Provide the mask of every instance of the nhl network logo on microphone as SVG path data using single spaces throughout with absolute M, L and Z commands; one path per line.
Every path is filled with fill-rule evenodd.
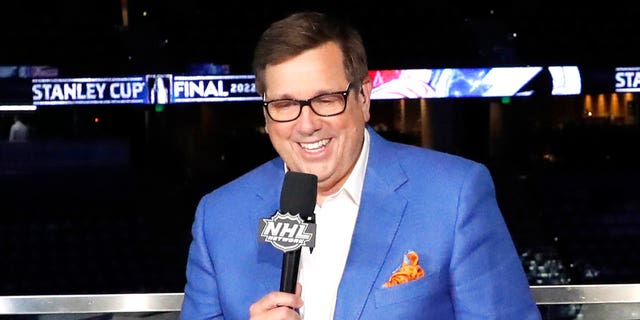
M 313 223 L 305 223 L 299 215 L 291 215 L 289 212 L 284 214 L 278 211 L 270 218 L 264 218 L 260 220 L 259 227 L 259 240 L 263 242 L 268 242 L 278 249 L 284 252 L 293 251 L 299 249 L 303 246 L 313 248 L 315 245 L 315 233 L 316 225 Z

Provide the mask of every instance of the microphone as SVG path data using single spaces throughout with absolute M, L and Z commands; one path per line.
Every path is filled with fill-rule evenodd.
M 282 251 L 283 255 L 280 288 L 281 292 L 295 293 L 302 246 L 312 249 L 315 245 L 315 237 L 316 229 L 314 212 L 317 194 L 317 175 L 288 171 L 285 176 L 281 192 L 280 207 L 270 218 L 261 218 L 259 222 L 258 236 L 259 241 L 271 243 L 276 248 Z
M 317 175 L 288 171 L 285 176 L 284 182 L 282 188 L 280 202 L 280 209 L 284 212 L 293 215 L 298 215 L 302 222 L 298 229 L 298 234 L 304 236 L 305 230 L 310 229 L 311 233 L 311 239 L 315 240 L 315 217 L 314 212 L 317 194 Z M 296 288 L 301 251 L 301 245 L 293 250 L 284 252 L 283 255 L 280 288 L 281 292 L 295 293 Z M 309 241 L 303 244 L 313 249 L 314 241 Z M 308 228 L 309 224 L 312 224 L 312 228 Z

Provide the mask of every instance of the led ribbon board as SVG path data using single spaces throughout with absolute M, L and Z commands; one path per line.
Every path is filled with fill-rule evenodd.
M 532 89 L 527 89 L 527 85 L 543 71 L 544 67 L 494 67 L 492 68 L 462 68 L 428 69 L 376 70 L 370 71 L 369 74 L 373 82 L 373 87 L 371 99 L 438 98 L 500 97 L 513 96 L 527 96 L 534 93 Z M 549 67 L 549 87 L 553 88 L 551 94 L 558 95 L 581 94 L 581 80 L 578 68 L 573 66 L 561 66 L 559 67 Z
M 615 70 L 615 92 L 640 92 L 640 67 L 617 67 Z
M 148 99 L 148 93 L 144 77 L 121 77 L 117 78 L 71 78 L 33 79 L 32 83 L 33 105 L 66 105 L 89 104 L 140 104 L 147 103 Z
M 206 102 L 242 101 L 258 101 L 262 99 L 256 94 L 254 75 L 231 75 L 183 76 L 167 74 L 152 74 L 143 76 L 114 78 L 72 78 L 32 79 L 33 105 L 118 104 L 156 104 Z
M 211 75 L 209 76 L 173 76 L 173 82 L 172 103 L 208 102 L 239 101 L 260 101 L 261 97 L 257 95 L 255 86 L 254 75 Z
M 41 78 L 32 80 L 33 105 L 153 104 L 243 101 L 260 101 L 261 97 L 257 95 L 254 75 L 193 75 L 150 74 L 142 76 L 111 78 Z M 581 94 L 580 72 L 577 67 L 569 66 L 550 67 L 546 70 L 542 67 L 521 67 L 422 69 L 384 70 L 372 70 L 369 74 L 373 82 L 372 99 L 437 98 L 496 97 L 527 96 L 535 92 L 537 86 L 530 86 L 536 77 L 540 78 L 543 71 L 548 71 L 548 78 L 542 78 L 552 90 L 551 95 Z M 636 75 L 637 81 L 632 81 L 626 69 L 623 77 L 619 77 L 626 83 L 631 82 L 640 88 L 640 75 Z

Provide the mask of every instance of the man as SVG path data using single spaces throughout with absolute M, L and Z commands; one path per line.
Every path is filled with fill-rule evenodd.
M 10 128 L 9 138 L 9 142 L 23 142 L 28 141 L 28 134 L 29 130 L 27 126 L 21 121 L 20 117 L 16 115 L 15 117 L 14 115 L 14 122 Z
M 362 39 L 356 31 L 319 13 L 298 13 L 271 25 L 263 34 L 255 50 L 254 63 L 257 90 L 263 96 L 266 130 L 279 156 L 203 197 L 196 212 L 187 267 L 187 281 L 181 319 L 483 319 L 540 319 L 540 314 L 532 298 L 522 266 L 496 202 L 494 187 L 488 170 L 482 165 L 459 157 L 421 148 L 386 141 L 367 125 L 372 86 Z M 316 209 L 317 238 L 313 252 L 303 248 L 296 294 L 279 292 L 282 253 L 270 245 L 257 241 L 259 219 L 269 217 L 279 207 L 280 191 L 286 170 L 315 174 L 318 178 Z

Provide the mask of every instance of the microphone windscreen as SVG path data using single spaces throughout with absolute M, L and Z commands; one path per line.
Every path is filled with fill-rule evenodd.
M 292 171 L 288 171 L 285 176 L 281 192 L 280 205 L 281 212 L 285 213 L 289 213 L 293 215 L 299 214 L 302 219 L 306 221 L 308 217 L 312 217 L 315 208 L 317 193 L 317 181 L 318 179 L 316 175 Z

